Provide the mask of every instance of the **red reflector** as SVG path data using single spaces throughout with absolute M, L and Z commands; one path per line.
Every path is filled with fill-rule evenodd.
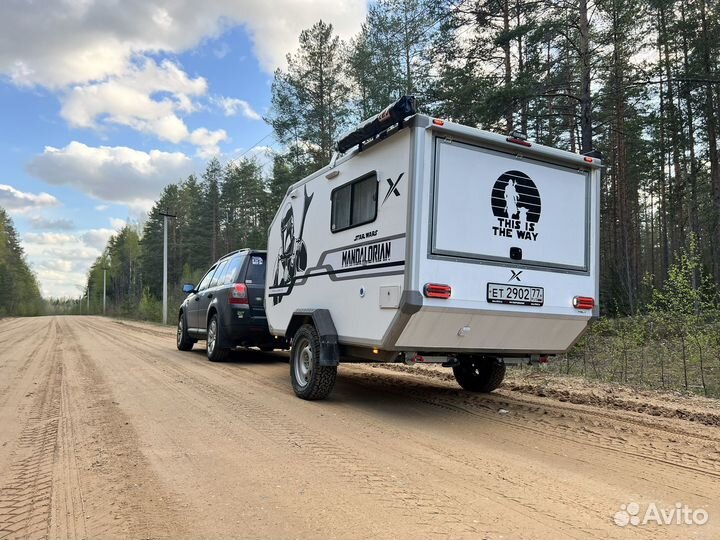
M 584 157 L 584 161 L 590 163 L 594 162 L 592 161 L 594 160 L 590 157 Z
M 575 296 L 572 303 L 574 308 L 581 310 L 592 310 L 594 307 L 594 299 L 591 297 Z
M 230 295 L 228 300 L 230 304 L 243 304 L 247 305 L 249 303 L 248 299 L 247 288 L 244 283 L 237 283 L 239 284 L 234 284 Z
M 424 295 L 429 298 L 437 298 L 446 299 L 450 298 L 451 294 L 451 288 L 449 285 L 428 283 L 424 287 Z
M 508 143 L 509 142 L 527 147 L 531 147 L 532 146 L 530 142 L 521 139 L 510 137 L 506 138 L 506 139 Z
M 437 119 L 433 119 L 432 123 L 439 126 L 443 126 L 444 125 L 444 121 L 436 118 Z

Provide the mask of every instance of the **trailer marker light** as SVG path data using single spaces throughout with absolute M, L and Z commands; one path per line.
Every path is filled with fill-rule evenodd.
M 572 303 L 573 307 L 580 310 L 591 310 L 594 308 L 595 302 L 592 297 L 574 296 Z
M 506 137 L 506 141 L 511 143 L 516 144 L 527 147 L 531 147 L 533 145 L 529 142 L 518 138 L 510 137 Z
M 449 299 L 451 295 L 451 286 L 443 284 L 426 283 L 423 290 L 425 296 L 429 298 Z
M 588 163 L 592 163 L 593 162 L 593 158 L 591 157 L 584 157 L 584 161 Z
M 249 303 L 247 291 L 247 286 L 243 283 L 238 283 L 233 285 L 233 288 L 231 289 L 231 293 L 228 299 L 229 304 L 244 305 L 248 305 Z
M 432 122 L 436 125 L 438 126 L 442 126 L 444 125 L 444 121 L 440 119 L 435 118 Z

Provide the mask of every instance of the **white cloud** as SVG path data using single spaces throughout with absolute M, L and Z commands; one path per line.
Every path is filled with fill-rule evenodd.
M 122 229 L 127 225 L 127 221 L 123 219 L 119 218 L 110 218 L 109 220 L 112 228 L 117 231 L 121 230 Z
M 61 115 L 72 127 L 97 128 L 104 124 L 123 125 L 173 143 L 190 142 L 200 148 L 199 152 L 205 155 L 218 153 L 218 144 L 228 137 L 224 130 L 212 131 L 202 128 L 191 133 L 180 114 L 193 112 L 195 108 L 192 99 L 205 94 L 207 90 L 207 82 L 201 77 L 191 78 L 175 64 L 165 59 L 158 65 L 153 59 L 144 59 L 140 64 L 130 64 L 126 70 L 103 81 L 74 86 L 62 99 Z M 207 133 L 205 137 L 195 136 L 197 132 Z
M 126 0 L 122 3 L 79 0 L 49 0 L 39 3 L 27 1 L 3 2 L 0 8 L 0 70 L 18 85 L 40 85 L 52 88 L 62 88 L 68 85 L 102 80 L 123 73 L 134 56 L 163 52 L 178 53 L 192 49 L 205 39 L 217 37 L 230 27 L 243 25 L 253 40 L 256 57 L 268 73 L 284 63 L 286 53 L 296 48 L 299 32 L 321 18 L 333 24 L 342 37 L 348 38 L 359 29 L 367 8 L 367 0 L 273 0 L 205 0 L 200 8 L 194 0 Z
M 262 116 L 254 110 L 247 101 L 238 98 L 222 97 L 214 97 L 210 99 L 212 103 L 220 108 L 226 116 L 234 116 L 240 113 L 245 117 L 252 120 L 262 120 Z
M 29 162 L 27 169 L 31 174 L 51 184 L 72 186 L 93 197 L 109 202 L 128 204 L 132 208 L 150 208 L 154 200 L 165 186 L 178 181 L 189 175 L 193 169 L 192 159 L 180 152 L 164 152 L 157 150 L 146 152 L 126 147 L 93 147 L 74 141 L 63 148 L 46 147 L 43 153 Z
M 52 233 L 38 233 L 28 232 L 21 235 L 24 248 L 28 259 L 37 275 L 43 295 L 47 297 L 78 297 L 86 283 L 87 272 L 92 263 L 101 255 L 108 239 L 115 231 L 108 229 L 89 229 L 72 234 Z
M 38 210 L 44 208 L 59 206 L 60 204 L 57 198 L 47 193 L 43 192 L 37 194 L 21 191 L 7 184 L 0 184 L 0 206 L 12 213 L 24 213 L 33 210 Z
M 230 47 L 227 43 L 223 42 L 224 43 L 221 43 L 219 47 L 213 49 L 213 54 L 216 58 L 221 59 L 231 52 L 231 48 Z
M 77 237 L 73 235 L 58 233 L 52 233 L 44 232 L 42 233 L 27 233 L 23 235 L 24 240 L 37 245 L 61 245 L 76 240 Z
M 73 230 L 75 227 L 74 221 L 67 219 L 53 219 L 36 216 L 29 219 L 30 227 L 36 230 Z
M 321 18 L 334 24 L 338 33 L 347 38 L 359 29 L 366 11 L 366 0 L 316 0 L 312 2 L 293 0 L 206 0 L 201 8 L 192 0 L 126 0 L 121 3 L 84 0 L 49 0 L 39 3 L 26 0 L 0 4 L 0 73 L 19 86 L 43 86 L 58 92 L 62 101 L 61 115 L 73 127 L 100 129 L 108 125 L 122 125 L 172 143 L 189 142 L 198 146 L 198 156 L 207 157 L 219 153 L 219 144 L 228 138 L 224 130 L 211 131 L 207 128 L 189 129 L 183 118 L 198 108 L 194 101 L 207 94 L 207 83 L 203 77 L 190 77 L 176 64 L 168 60 L 157 63 L 153 58 L 160 54 L 176 54 L 189 50 L 235 26 L 243 25 L 254 43 L 255 55 L 264 69 L 269 72 L 284 64 L 286 52 L 296 49 L 299 32 Z M 224 102 L 220 105 L 227 115 L 242 114 L 253 121 L 261 117 L 245 101 L 234 98 L 221 98 Z M 213 52 L 220 57 L 228 53 L 225 46 Z
M 95 205 L 94 209 L 99 212 L 102 212 L 108 209 L 109 207 L 110 206 L 105 204 Z
M 210 131 L 205 128 L 198 128 L 190 134 L 189 139 L 191 143 L 199 147 L 197 154 L 202 158 L 208 158 L 213 156 L 219 154 L 219 143 L 227 138 L 227 134 L 224 130 Z
M 81 235 L 80 237 L 85 244 L 90 247 L 102 251 L 105 247 L 108 241 L 117 231 L 113 229 L 99 228 L 101 229 L 91 229 Z

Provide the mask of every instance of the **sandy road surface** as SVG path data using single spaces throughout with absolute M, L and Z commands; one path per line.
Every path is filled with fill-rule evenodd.
M 207 362 L 202 345 L 189 354 L 176 351 L 172 329 L 96 318 L 48 318 L 0 320 L 0 538 L 231 538 L 720 538 L 720 431 L 712 421 L 698 422 L 570 402 L 506 389 L 492 396 L 470 396 L 448 381 L 372 366 L 342 366 L 335 391 L 328 401 L 311 403 L 293 397 L 285 357 L 244 351 L 222 365 Z M 630 501 L 670 509 L 678 502 L 709 513 L 710 521 L 702 526 L 616 526 L 612 516 Z

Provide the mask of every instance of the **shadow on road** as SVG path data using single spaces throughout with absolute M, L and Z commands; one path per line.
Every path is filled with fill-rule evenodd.
M 256 364 L 260 365 L 264 364 L 287 363 L 288 359 L 287 355 L 280 351 L 268 352 L 263 352 L 256 349 L 244 349 L 240 348 L 230 352 L 228 358 L 221 362 L 223 364 Z M 191 352 L 195 357 L 208 362 L 206 350 L 204 346 L 195 345 Z

